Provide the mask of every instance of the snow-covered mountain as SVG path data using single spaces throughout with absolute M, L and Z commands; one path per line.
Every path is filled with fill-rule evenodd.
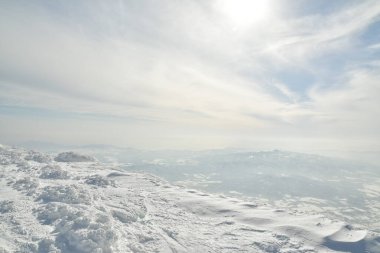
M 0 252 L 51 252 L 72 253 L 93 252 L 101 253 L 120 252 L 334 252 L 338 251 L 351 252 L 380 252 L 380 234 L 318 215 L 309 215 L 222 195 L 206 193 L 173 185 L 151 174 L 128 172 L 120 168 L 98 162 L 91 157 L 73 153 L 66 153 L 53 156 L 33 151 L 0 146 Z

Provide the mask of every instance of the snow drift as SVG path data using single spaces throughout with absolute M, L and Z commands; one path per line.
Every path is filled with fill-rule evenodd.
M 310 216 L 286 211 L 220 195 L 214 195 L 171 185 L 152 175 L 140 173 L 129 173 L 97 162 L 92 158 L 72 153 L 62 153 L 53 159 L 49 156 L 41 153 L 0 146 L 0 252 L 28 252 L 43 253 L 47 252 L 76 253 L 94 252 L 99 253 L 124 252 L 333 252 L 337 251 L 356 252 L 379 252 L 380 238 L 377 234 L 316 215 Z

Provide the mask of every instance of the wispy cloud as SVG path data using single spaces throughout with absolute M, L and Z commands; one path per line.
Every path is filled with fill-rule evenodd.
M 313 14 L 286 12 L 287 3 L 283 1 L 271 1 L 271 10 L 255 24 L 240 29 L 217 8 L 217 2 L 192 1 L 186 2 L 166 1 L 158 3 L 154 1 L 122 1 L 107 3 L 100 1 L 74 3 L 68 2 L 47 3 L 38 2 L 2 2 L 0 10 L 0 105 L 92 115 L 98 117 L 99 125 L 87 128 L 119 129 L 114 135 L 121 134 L 123 127 L 135 134 L 133 144 L 139 145 L 137 135 L 141 135 L 141 145 L 147 143 L 148 132 L 159 134 L 156 129 L 160 129 L 169 146 L 182 136 L 188 136 L 179 145 L 196 136 L 202 136 L 205 146 L 238 144 L 243 132 L 253 142 L 256 138 L 289 137 L 301 139 L 311 135 L 321 138 L 345 139 L 344 132 L 354 131 L 355 138 L 379 138 L 373 126 L 377 126 L 377 99 L 380 93 L 377 87 L 379 69 L 374 66 L 375 59 L 367 49 L 376 50 L 378 42 L 363 40 L 362 35 L 370 32 L 370 27 L 379 21 L 380 5 L 377 1 L 365 1 L 342 5 L 333 12 L 325 13 L 316 9 Z M 47 130 L 55 127 L 80 136 L 85 130 L 79 129 L 88 119 L 77 118 L 69 121 L 78 128 L 76 133 L 53 123 L 46 117 Z M 108 137 L 111 143 L 129 145 L 128 140 Z M 7 127 L 26 120 L 14 115 Z M 87 134 L 83 142 L 98 141 L 96 135 Z M 104 119 L 103 115 L 108 115 L 121 120 Z M 11 130 L 3 128 L 3 137 Z M 21 124 L 19 131 L 26 131 Z

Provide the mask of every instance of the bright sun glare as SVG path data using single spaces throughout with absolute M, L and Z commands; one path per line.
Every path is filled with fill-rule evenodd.
M 269 0 L 219 0 L 218 3 L 220 9 L 230 20 L 233 24 L 240 27 L 253 25 L 255 23 L 267 17 L 269 13 Z

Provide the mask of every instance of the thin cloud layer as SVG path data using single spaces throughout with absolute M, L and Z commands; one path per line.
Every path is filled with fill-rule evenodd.
M 0 10 L 0 100 L 2 122 L 7 122 L 1 126 L 2 139 L 11 142 L 37 138 L 45 140 L 85 143 L 105 143 L 152 148 L 204 148 L 230 146 L 246 146 L 255 147 L 266 140 L 274 146 L 282 147 L 284 142 L 291 148 L 290 139 L 297 140 L 297 146 L 312 146 L 311 141 L 327 140 L 340 148 L 343 142 L 354 148 L 360 142 L 361 149 L 372 148 L 379 141 L 378 100 L 379 94 L 379 38 L 373 34 L 379 30 L 380 4 L 376 1 L 346 2 L 334 5 L 334 11 L 326 11 L 328 2 L 312 8 L 302 1 L 270 1 L 266 8 L 251 4 L 253 19 L 247 14 L 244 19 L 234 20 L 235 14 L 226 15 L 218 0 L 206 2 L 202 1 L 177 2 L 173 1 L 130 1 L 106 2 L 98 1 L 74 3 L 69 1 L 53 2 L 2 2 Z M 60 120 L 51 115 L 65 115 Z M 98 132 L 108 133 L 100 137 Z

